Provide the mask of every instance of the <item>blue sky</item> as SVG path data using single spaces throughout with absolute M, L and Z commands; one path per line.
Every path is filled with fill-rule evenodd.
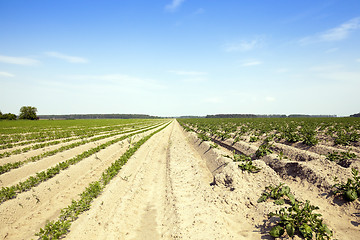
M 39 114 L 103 113 L 140 113 L 163 116 L 200 115 L 225 113 L 292 114 L 290 113 L 351 115 L 360 111 L 360 0 L 332 1 L 288 0 L 109 0 L 0 0 L 0 110 L 4 113 L 10 112 L 18 114 L 21 106 L 36 106 Z

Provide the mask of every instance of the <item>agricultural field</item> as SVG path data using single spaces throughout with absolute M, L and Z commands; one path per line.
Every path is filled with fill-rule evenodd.
M 209 148 L 219 152 L 224 158 L 209 162 L 209 166 L 219 173 L 214 174 L 214 184 L 227 186 L 234 191 L 227 196 L 227 201 L 234 205 L 237 210 L 245 215 L 243 221 L 253 223 L 260 232 L 265 232 L 274 237 L 297 237 L 309 239 L 359 239 L 360 235 L 360 176 L 358 172 L 360 168 L 360 121 L 356 118 L 314 118 L 272 119 L 179 119 L 180 124 L 203 144 L 208 144 Z M 230 150 L 230 154 L 221 153 L 225 149 Z
M 327 119 L 184 119 L 172 120 L 166 119 L 110 120 L 0 121 L 0 239 L 238 239 L 272 239 L 277 236 L 283 239 L 358 239 L 360 231 L 360 177 L 357 172 L 360 168 L 360 121 L 355 118 L 331 118 Z

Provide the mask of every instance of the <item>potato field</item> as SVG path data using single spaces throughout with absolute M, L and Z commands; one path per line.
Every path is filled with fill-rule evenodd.
M 0 121 L 0 239 L 258 239 L 360 239 L 360 141 L 360 121 L 356 118 L 212 119 L 200 119 L 74 120 Z

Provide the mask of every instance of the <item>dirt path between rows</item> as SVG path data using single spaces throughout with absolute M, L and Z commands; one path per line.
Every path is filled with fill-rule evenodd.
M 219 196 L 210 184 L 213 180 L 212 174 L 206 166 L 205 162 L 187 140 L 178 123 L 174 121 L 166 129 L 155 135 L 139 149 L 124 167 L 119 174 L 108 186 L 100 197 L 95 200 L 90 210 L 82 215 L 78 220 L 74 222 L 66 239 L 78 239 L 82 238 L 91 239 L 261 239 L 259 233 L 244 233 L 239 228 L 242 224 L 235 213 L 230 213 L 218 203 Z
M 15 198 L 0 204 L 0 239 L 36 239 L 34 234 L 40 230 L 40 227 L 44 227 L 47 221 L 51 221 L 57 219 L 61 209 L 66 207 L 71 204 L 72 199 L 78 200 L 79 196 L 91 182 L 98 180 L 103 172 L 127 150 L 129 146 L 128 140 L 124 140 L 108 147 L 70 167 L 59 174 L 51 178 L 28 191 L 21 193 Z M 136 141 L 156 130 L 154 129 L 146 132 L 138 134 L 132 137 L 133 141 Z

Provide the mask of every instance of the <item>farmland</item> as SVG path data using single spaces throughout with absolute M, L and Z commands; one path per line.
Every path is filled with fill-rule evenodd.
M 62 236 L 68 239 L 204 239 L 271 239 L 271 235 L 286 238 L 293 235 L 297 238 L 340 239 L 358 239 L 360 223 L 360 177 L 356 174 L 360 167 L 360 121 L 355 118 L 315 119 L 180 119 L 176 120 L 160 119 L 115 120 L 11 121 L 0 122 L 0 239 L 31 239 Z

